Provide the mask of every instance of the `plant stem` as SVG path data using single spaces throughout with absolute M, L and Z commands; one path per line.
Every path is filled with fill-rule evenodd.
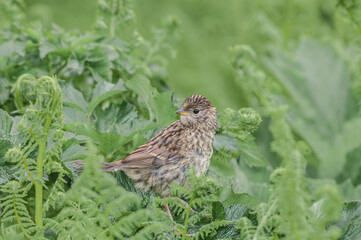
M 20 216 L 18 212 L 16 204 L 16 199 L 14 191 L 13 193 L 13 207 L 16 219 L 22 231 L 27 239 L 31 239 L 31 237 L 27 232 L 21 221 Z
M 36 225 L 40 228 L 43 228 L 43 186 L 42 182 L 43 176 L 43 168 L 45 160 L 45 155 L 47 139 L 49 135 L 50 127 L 52 121 L 54 116 L 56 106 L 58 102 L 59 98 L 57 92 L 55 92 L 54 95 L 51 107 L 49 112 L 50 114 L 46 117 L 44 127 L 44 134 L 42 140 L 40 141 L 38 154 L 37 161 L 37 180 L 35 183 L 35 221 Z
M 38 227 L 42 228 L 43 226 L 42 209 L 43 211 L 43 194 L 42 183 L 38 180 L 43 178 L 43 168 L 45 153 L 45 147 L 46 141 L 43 140 L 40 144 L 39 147 L 39 151 L 37 161 L 37 177 L 38 181 L 35 184 L 35 222 Z
M 194 199 L 196 195 L 194 192 L 189 202 L 189 205 L 187 211 L 185 220 L 184 225 L 185 227 L 183 233 L 182 240 L 185 240 L 186 238 L 188 227 L 189 217 L 191 210 L 191 206 Z

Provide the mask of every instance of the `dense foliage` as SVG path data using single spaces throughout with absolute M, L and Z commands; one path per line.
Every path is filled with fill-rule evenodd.
M 285 13 L 276 16 L 273 11 L 281 9 L 283 1 L 279 0 L 262 5 L 263 12 L 256 22 L 264 26 L 242 43 L 252 43 L 252 36 L 257 36 L 253 46 L 237 44 L 229 47 L 228 76 L 232 76 L 232 88 L 241 93 L 241 97 L 249 107 L 240 109 L 218 108 L 218 126 L 211 166 L 206 176 L 196 177 L 192 168 L 188 172 L 188 184 L 184 186 L 171 185 L 172 196 L 163 199 L 151 192 L 145 194 L 134 188 L 132 181 L 121 171 L 111 174 L 102 172 L 99 162 L 119 160 L 178 118 L 174 113 L 183 98 L 168 86 L 167 64 L 170 58 L 175 56 L 176 40 L 182 35 L 176 18 L 170 17 L 146 39 L 137 30 L 130 0 L 99 0 L 93 29 L 87 32 L 78 30 L 66 30 L 56 25 L 47 25 L 37 21 L 28 21 L 25 2 L 19 0 L 0 1 L 1 16 L 6 16 L 0 36 L 0 239 L 297 239 L 361 239 L 361 119 L 359 113 L 361 98 L 361 75 L 359 68 L 361 56 L 361 6 L 354 0 L 340 0 L 331 7 L 322 4 L 318 1 L 285 5 Z M 318 40 L 322 34 L 337 38 L 328 25 L 308 32 L 312 37 L 303 37 L 298 20 L 333 23 L 332 14 L 336 14 L 350 25 L 345 31 L 349 35 L 333 45 Z M 307 9 L 322 6 L 324 19 L 319 21 L 311 10 L 304 15 L 297 14 L 298 8 Z M 185 8 L 191 6 L 217 8 L 219 3 L 201 1 L 195 4 L 185 0 Z M 81 172 L 74 164 L 74 160 L 84 160 L 84 167 Z M 174 221 L 164 211 L 163 204 L 169 204 Z M 290 13 L 295 13 L 295 19 L 284 22 Z M 260 7 L 260 2 L 247 7 Z M 207 96 L 212 100 L 218 96 Z

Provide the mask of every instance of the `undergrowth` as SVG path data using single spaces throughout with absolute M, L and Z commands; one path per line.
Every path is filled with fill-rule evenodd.
M 111 1 L 98 1 L 98 16 L 93 32 L 66 31 L 56 26 L 49 29 L 32 27 L 31 23 L 16 23 L 0 33 L 0 190 L 0 239 L 250 239 L 254 240 L 265 239 L 356 239 L 361 236 L 360 212 L 361 204 L 352 194 L 344 194 L 352 185 L 342 173 L 342 167 L 347 168 L 350 161 L 346 154 L 360 146 L 352 131 L 359 126 L 358 116 L 350 115 L 338 124 L 332 123 L 330 136 L 336 135 L 345 140 L 342 151 L 334 156 L 326 155 L 325 149 L 333 149 L 333 143 L 325 142 L 321 151 L 300 122 L 311 119 L 310 128 L 318 129 L 311 113 L 295 124 L 292 120 L 304 109 L 296 94 L 291 94 L 294 87 L 286 81 L 287 69 L 296 68 L 285 54 L 275 51 L 270 54 L 274 61 L 262 60 L 250 46 L 238 45 L 231 48 L 231 61 L 238 86 L 247 90 L 247 98 L 253 108 L 218 110 L 218 125 L 211 166 L 207 176 L 196 176 L 193 169 L 188 170 L 188 180 L 185 186 L 171 185 L 171 197 L 161 198 L 152 192 L 144 193 L 136 189 L 132 181 L 121 171 L 111 174 L 102 172 L 99 163 L 115 161 L 122 158 L 149 139 L 158 131 L 176 120 L 175 112 L 182 99 L 168 89 L 165 69 L 168 55 L 175 55 L 171 47 L 177 37 L 178 22 L 170 17 L 164 26 L 156 30 L 154 38 L 148 42 L 134 29 L 131 2 L 127 0 Z M 269 152 L 262 150 L 257 136 L 262 128 L 270 134 Z M 11 8 L 7 0 L 2 7 L 8 14 L 21 13 L 21 5 Z M 350 15 L 355 7 L 339 0 L 340 6 L 346 9 L 353 23 L 360 24 Z M 300 42 L 301 48 L 317 49 L 317 42 Z M 345 66 L 336 54 L 331 54 L 334 66 Z M 80 171 L 74 164 L 74 160 L 84 160 L 84 168 Z M 164 203 L 169 205 L 173 220 L 168 216 L 163 208 Z M 320 48 L 319 55 L 328 56 L 329 48 Z M 358 184 L 357 173 L 351 175 L 353 183 Z M 273 67 L 270 75 L 264 69 L 265 65 Z M 308 166 L 316 169 L 313 175 L 308 173 Z M 339 164 L 328 168 L 326 159 L 333 163 Z M 332 113 L 324 111 L 322 117 Z M 311 160 L 317 158 L 314 165 Z

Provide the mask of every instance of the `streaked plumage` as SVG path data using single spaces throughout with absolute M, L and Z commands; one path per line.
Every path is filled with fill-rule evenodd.
M 125 159 L 111 163 L 103 163 L 105 171 L 112 171 L 123 170 L 135 182 L 135 186 L 140 190 L 145 191 L 155 191 L 163 197 L 169 196 L 169 183 L 175 183 L 181 185 L 185 184 L 186 180 L 186 169 L 193 167 L 198 174 L 205 174 L 209 166 L 213 150 L 212 146 L 217 123 L 216 110 L 206 98 L 200 95 L 193 95 L 184 100 L 181 109 L 176 112 L 180 115 L 180 119 L 161 131 L 144 144 L 132 152 Z

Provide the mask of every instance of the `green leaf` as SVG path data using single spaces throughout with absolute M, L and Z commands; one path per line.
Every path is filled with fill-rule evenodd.
M 237 204 L 248 206 L 254 208 L 258 206 L 260 202 L 252 196 L 246 193 L 236 194 L 231 188 L 227 188 L 222 194 L 220 199 L 224 206 L 226 207 Z
M 87 57 L 86 58 L 86 67 L 91 73 L 94 78 L 95 81 L 98 82 L 106 81 L 110 82 L 111 79 L 111 75 L 110 62 L 108 58 L 108 53 L 105 47 L 103 46 L 94 46 L 93 49 L 89 48 L 88 49 L 89 52 Z
M 215 201 L 217 202 L 212 202 L 212 216 L 214 220 L 223 220 L 227 217 L 226 216 L 225 210 L 223 204 L 219 201 Z
M 16 178 L 16 175 L 14 175 L 15 170 L 13 170 L 13 166 L 0 166 L 0 184 L 4 184 L 13 179 Z
M 227 206 L 225 210 L 227 218 L 226 216 L 227 221 L 228 220 L 236 220 L 242 218 L 240 217 L 245 217 L 249 213 L 250 209 L 248 206 L 239 204 L 234 204 L 236 205 L 231 205 Z
M 47 39 L 42 39 L 39 44 L 40 44 L 39 49 L 39 55 L 41 59 L 44 59 L 48 53 L 49 53 L 57 49 L 57 48 L 58 47 L 53 44 Z
M 114 84 L 106 82 L 100 82 L 95 86 L 93 96 L 91 101 L 90 102 L 87 110 L 89 115 L 91 115 L 91 114 L 98 105 L 105 100 L 112 97 L 112 96 L 120 94 L 126 91 L 125 87 L 122 81 L 120 79 L 117 84 Z
M 3 136 L 8 136 L 10 134 L 13 123 L 12 119 L 6 112 L 1 109 L 0 110 L 0 138 L 5 137 Z
M 361 199 L 361 185 L 355 186 L 353 184 L 351 180 L 349 179 L 344 182 L 338 185 L 338 187 L 344 199 L 349 201 L 353 200 L 357 200 Z
M 0 45 L 0 58 L 3 57 L 8 57 L 14 54 L 17 54 L 23 57 L 25 56 L 25 42 L 11 40 L 9 41 L 4 43 Z
M 60 82 L 64 94 L 63 97 L 63 103 L 65 106 L 69 106 L 77 109 L 85 113 L 88 107 L 88 104 L 85 100 L 82 94 L 82 93 L 77 90 L 70 84 L 68 84 L 64 82 Z
M 232 151 L 239 151 L 239 148 L 237 139 L 227 136 L 219 134 L 216 134 L 213 145 L 216 150 L 218 151 L 222 149 L 223 148 Z
M 86 136 L 93 140 L 107 157 L 112 156 L 115 152 L 120 150 L 125 144 L 132 140 L 133 136 L 138 133 L 149 131 L 150 129 L 154 128 L 154 124 L 146 125 L 141 127 L 143 128 L 137 131 L 133 131 L 130 135 L 127 136 L 118 134 L 113 134 L 106 132 L 101 132 L 93 127 L 89 123 L 83 124 L 85 123 L 76 122 L 71 124 L 65 124 L 65 130 L 81 135 Z
M 149 112 L 150 120 L 156 120 L 158 124 L 164 125 L 168 124 L 176 119 L 176 115 L 175 113 L 176 109 L 173 105 L 171 99 L 171 92 L 160 93 L 154 88 L 151 86 L 150 82 L 146 77 L 138 75 L 131 80 L 126 82 L 125 84 L 127 88 L 135 92 L 140 97 L 142 101 L 146 106 Z
M 9 86 L 8 80 L 5 78 L 1 78 L 0 76 L 0 104 L 2 104 L 6 102 L 8 100 L 10 91 Z
M 239 142 L 239 146 L 241 154 L 241 156 L 246 162 L 249 166 L 253 166 L 258 167 L 268 166 L 269 164 L 264 158 L 260 151 L 259 151 L 258 147 L 254 141 L 254 140 L 251 139 L 249 137 L 247 140 L 243 142 Z
M 341 213 L 341 217 L 340 221 L 335 224 L 337 226 L 342 229 L 342 236 L 338 239 L 343 240 L 352 240 L 361 239 L 361 201 L 352 201 L 348 202 L 345 202 Z
M 347 152 L 360 145 L 360 139 L 356 137 L 356 133 L 361 131 L 359 119 L 347 120 L 356 116 L 356 101 L 350 91 L 351 87 L 352 77 L 351 73 L 344 60 L 329 46 L 310 39 L 302 39 L 296 52 L 291 55 L 277 50 L 273 50 L 272 57 L 266 60 L 266 64 L 268 68 L 285 89 L 287 96 L 278 96 L 279 103 L 285 103 L 290 106 L 290 111 L 287 115 L 288 120 L 293 129 L 308 143 L 320 161 L 319 173 L 321 177 L 326 177 L 333 178 L 341 172 L 346 161 L 346 156 Z
M 84 123 L 88 121 L 86 114 L 75 105 L 76 104 L 72 105 L 64 104 L 66 106 L 63 106 L 63 111 L 64 123 L 68 124 L 71 123 L 80 122 L 84 122 Z

